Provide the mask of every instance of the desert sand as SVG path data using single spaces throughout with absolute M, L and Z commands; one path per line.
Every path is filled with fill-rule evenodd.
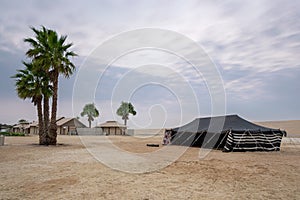
M 0 199 L 300 199 L 300 144 L 282 144 L 281 152 L 241 152 L 225 153 L 215 150 L 211 151 L 205 159 L 198 159 L 199 148 L 189 148 L 180 158 L 170 165 L 162 169 L 153 172 L 137 174 L 122 172 L 111 169 L 95 159 L 82 144 L 79 136 L 58 136 L 59 145 L 50 147 L 37 145 L 38 141 L 38 136 L 29 136 L 25 137 L 5 137 L 5 146 L 0 146 Z M 146 143 L 161 143 L 161 136 L 149 137 L 144 139 L 127 136 L 110 136 L 109 138 L 116 146 L 127 151 L 139 153 L 156 151 L 160 148 L 147 147 Z M 104 136 L 94 136 L 96 140 L 102 140 Z M 182 148 L 176 146 L 163 148 Z
M 284 130 L 287 132 L 288 136 L 289 137 L 296 138 L 300 138 L 300 120 L 288 120 L 284 121 L 269 121 L 257 122 L 257 124 L 264 126 L 273 128 L 278 129 Z

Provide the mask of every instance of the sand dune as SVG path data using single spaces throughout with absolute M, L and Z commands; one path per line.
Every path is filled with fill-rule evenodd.
M 268 127 L 277 129 L 281 129 L 287 131 L 288 137 L 293 137 L 291 138 L 297 137 L 295 138 L 300 138 L 300 120 L 288 120 L 286 121 L 271 121 L 253 122 L 256 123 L 256 124 Z M 136 130 L 131 130 L 135 133 L 132 135 L 139 136 L 146 136 L 163 135 L 164 131 L 164 129 L 134 129 Z
M 286 136 L 291 137 L 300 137 L 300 120 L 289 120 L 285 121 L 273 121 L 255 122 L 255 123 L 260 125 L 265 126 L 272 128 L 281 129 L 286 130 L 288 135 Z

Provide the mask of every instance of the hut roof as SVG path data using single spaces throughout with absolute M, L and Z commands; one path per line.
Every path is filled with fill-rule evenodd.
M 59 126 L 62 126 L 67 123 L 71 121 L 72 120 L 74 120 L 74 124 L 77 128 L 77 126 L 80 127 L 86 127 L 84 124 L 77 119 L 75 118 L 62 118 L 58 119 L 56 123 L 58 127 Z
M 113 127 L 126 128 L 126 126 L 125 125 L 120 123 L 116 121 L 107 121 L 104 123 L 100 124 L 101 129 L 102 128 L 107 127 Z

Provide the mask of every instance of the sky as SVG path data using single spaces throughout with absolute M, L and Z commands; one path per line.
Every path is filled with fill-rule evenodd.
M 91 1 L 61 0 L 51 1 L 29 0 L 0 0 L 0 123 L 16 124 L 19 119 L 36 120 L 36 109 L 29 100 L 23 100 L 17 97 L 13 80 L 11 76 L 15 74 L 17 69 L 22 69 L 22 60 L 26 60 L 25 52 L 29 47 L 22 39 L 35 36 L 29 27 L 38 28 L 42 25 L 68 36 L 68 41 L 74 44 L 72 48 L 79 56 L 72 60 L 78 69 L 70 79 L 60 78 L 58 110 L 58 115 L 67 117 L 80 116 L 80 111 L 86 102 L 74 103 L 74 93 L 82 70 L 91 60 L 91 55 L 105 42 L 125 32 L 146 28 L 151 28 L 171 31 L 179 34 L 197 43 L 214 65 L 219 75 L 224 93 L 225 114 L 236 114 L 253 121 L 280 120 L 300 119 L 300 64 L 299 60 L 300 48 L 300 1 L 288 0 L 252 0 L 238 1 L 226 0 L 196 1 Z M 204 72 L 197 75 L 190 63 L 176 55 L 159 49 L 141 49 L 116 58 L 105 71 L 98 70 L 92 75 L 99 80 L 94 86 L 93 100 L 101 115 L 91 124 L 94 126 L 107 120 L 123 120 L 114 113 L 122 100 L 128 100 L 133 103 L 137 112 L 137 116 L 130 116 L 129 127 L 140 128 L 174 127 L 191 121 L 196 117 L 213 115 L 212 92 Z M 87 124 L 86 118 L 80 117 L 81 121 Z M 95 63 L 95 69 L 99 68 L 99 63 Z M 118 45 L 122 46 L 122 40 Z

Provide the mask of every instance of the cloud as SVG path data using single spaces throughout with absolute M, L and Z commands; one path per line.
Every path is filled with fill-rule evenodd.
M 20 1 L 2 0 L 0 8 L 0 39 L 1 99 L 4 103 L 4 97 L 11 98 L 16 98 L 13 82 L 9 77 L 20 67 L 21 60 L 25 58 L 24 54 L 28 46 L 23 42 L 24 38 L 34 36 L 29 26 L 39 27 L 41 25 L 57 30 L 60 34 L 68 34 L 68 41 L 74 43 L 73 50 L 81 56 L 73 61 L 78 65 L 102 42 L 121 32 L 138 28 L 151 27 L 167 29 L 178 32 L 192 39 L 202 46 L 215 63 L 222 76 L 228 99 L 228 111 L 233 112 L 239 112 L 254 118 L 259 116 L 252 113 L 254 109 L 260 109 L 259 115 L 272 118 L 275 112 L 272 108 L 282 107 L 282 112 L 286 111 L 296 118 L 300 116 L 295 112 L 300 106 L 294 99 L 299 99 L 298 88 L 300 77 L 298 77 L 300 65 L 298 59 L 300 51 L 300 25 L 299 20 L 300 1 L 269 1 L 265 0 L 253 1 L 174 1 L 170 4 L 164 1 L 140 1 L 136 2 L 118 1 L 56 1 L 55 5 L 51 2 L 34 0 L 28 1 Z M 113 85 L 127 72 L 140 66 L 154 64 L 158 64 L 171 68 L 174 73 L 169 74 L 163 69 L 156 68 L 155 73 L 150 70 L 136 71 L 135 74 L 140 80 L 152 74 L 158 79 L 162 78 L 169 79 L 168 83 L 179 86 L 181 78 L 186 80 L 197 93 L 201 114 L 209 114 L 211 110 L 210 94 L 206 86 L 205 77 L 199 77 L 190 65 L 180 58 L 165 52 L 147 50 L 126 55 L 112 64 L 112 69 L 107 71 L 104 80 L 106 84 L 99 84 L 97 89 L 102 88 L 108 92 L 104 95 L 99 93 L 98 100 L 105 103 Z M 150 103 L 142 107 L 142 95 L 155 104 L 159 99 L 166 108 L 175 106 L 173 99 L 163 97 L 165 92 L 154 87 L 135 99 L 135 103 L 144 111 L 149 109 Z M 69 115 L 69 107 L 76 75 L 69 80 L 61 80 L 60 85 L 61 110 L 62 114 Z M 15 103 L 20 107 L 25 106 L 18 101 L 10 101 Z M 183 88 L 178 87 L 178 92 L 184 96 Z M 85 81 L 85 86 L 90 88 L 89 81 Z M 154 111 L 160 112 L 157 106 Z M 175 108 L 171 111 L 176 115 Z M 183 77 L 176 76 L 177 73 Z
M 208 51 L 214 55 L 213 57 L 217 59 L 225 69 L 229 70 L 237 66 L 241 68 L 248 69 L 258 72 L 265 72 L 276 71 L 285 68 L 297 68 L 300 66 L 296 61 L 299 50 L 299 46 L 300 40 L 298 40 L 300 28 L 297 21 L 299 14 L 299 3 L 287 3 L 291 6 L 282 6 L 283 2 L 277 2 L 270 4 L 262 0 L 260 4 L 254 3 L 254 5 L 248 2 L 235 11 L 229 14 L 225 12 L 223 17 L 226 23 L 218 23 L 206 30 L 207 36 L 204 40 L 204 44 Z M 234 7 L 232 4 L 229 5 Z
M 68 34 L 70 41 L 74 42 L 80 54 L 86 55 L 106 38 L 123 31 L 141 27 L 159 27 L 177 31 L 190 37 L 201 44 L 224 63 L 224 67 L 229 68 L 238 63 L 243 63 L 243 67 L 252 67 L 258 70 L 268 70 L 270 65 L 278 69 L 286 63 L 278 64 L 287 57 L 290 63 L 295 61 L 295 54 L 299 52 L 299 40 L 299 26 L 297 22 L 299 15 L 299 3 L 292 1 L 285 2 L 279 1 L 248 1 L 241 3 L 234 1 L 219 2 L 211 1 L 206 1 L 199 3 L 195 1 L 184 2 L 175 0 L 171 5 L 161 2 L 149 2 L 143 1 L 130 5 L 122 1 L 115 3 L 107 1 L 92 1 L 88 3 L 65 1 L 60 2 L 64 9 L 59 9 L 52 4 L 38 1 L 22 2 L 4 1 L 1 11 L 3 17 L 0 29 L 1 38 L 7 43 L 4 48 L 25 48 L 22 39 L 26 36 L 32 35 L 27 26 L 45 25 L 57 30 L 63 34 Z M 283 48 L 272 48 L 275 46 L 282 46 Z M 131 10 L 135 11 L 134 16 Z M 297 67 L 289 64 L 290 67 Z
M 231 96 L 233 98 L 237 98 L 238 100 L 247 101 L 252 101 L 252 99 L 260 97 L 265 98 L 264 93 L 261 88 L 263 84 L 261 80 L 257 79 L 240 78 L 242 79 L 237 79 L 227 82 L 225 85 L 226 92 L 227 96 Z

